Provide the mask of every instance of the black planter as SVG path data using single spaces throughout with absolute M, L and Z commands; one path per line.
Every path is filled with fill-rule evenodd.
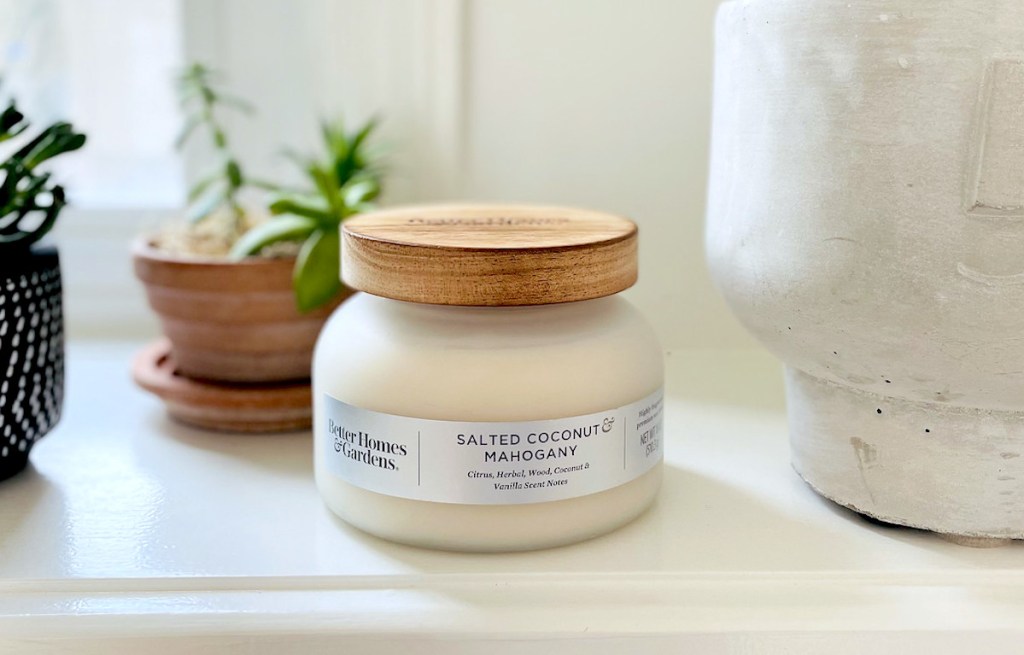
M 0 480 L 13 476 L 26 467 L 30 450 L 36 441 L 50 431 L 60 418 L 64 387 L 64 345 L 61 277 L 58 253 L 53 247 L 37 247 L 27 252 L 9 253 L 0 248 Z

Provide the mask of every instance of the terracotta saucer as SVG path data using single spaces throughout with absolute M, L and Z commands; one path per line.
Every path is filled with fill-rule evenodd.
M 132 369 L 134 381 L 142 388 L 160 397 L 165 403 L 170 415 L 181 422 L 207 429 L 237 432 L 276 432 L 309 429 L 312 418 L 310 382 L 262 384 L 242 384 L 190 379 L 178 374 L 171 353 L 170 342 L 164 338 L 147 346 L 135 358 Z

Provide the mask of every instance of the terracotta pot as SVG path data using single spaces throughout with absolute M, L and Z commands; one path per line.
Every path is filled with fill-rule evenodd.
M 308 379 L 315 342 L 324 321 L 344 297 L 330 305 L 306 314 L 297 311 L 292 288 L 293 258 L 251 259 L 240 262 L 185 258 L 164 253 L 143 238 L 133 246 L 134 271 L 145 286 L 149 304 L 159 316 L 179 373 L 192 378 L 232 382 L 277 382 Z

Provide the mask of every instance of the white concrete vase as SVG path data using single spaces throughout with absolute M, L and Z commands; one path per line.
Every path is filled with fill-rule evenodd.
M 711 271 L 734 312 L 785 363 L 793 462 L 797 471 L 823 496 L 880 520 L 965 537 L 1024 539 L 1024 3 L 1020 0 L 737 0 L 723 5 L 718 16 L 714 122 L 707 243 Z

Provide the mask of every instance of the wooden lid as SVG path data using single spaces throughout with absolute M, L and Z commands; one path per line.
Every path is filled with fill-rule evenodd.
M 420 303 L 473 306 L 523 306 L 578 301 L 611 295 L 631 287 L 637 279 L 637 226 L 627 219 L 603 213 L 559 207 L 502 205 L 436 205 L 393 209 L 353 217 L 342 225 L 342 278 L 347 286 L 379 296 Z

